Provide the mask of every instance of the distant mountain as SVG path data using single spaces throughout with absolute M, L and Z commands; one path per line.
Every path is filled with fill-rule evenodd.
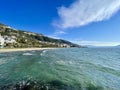
M 120 45 L 116 45 L 118 46 L 113 46 L 116 48 L 120 48 Z
M 84 45 L 85 47 L 92 48 L 96 47 L 98 46 L 90 45 Z
M 90 45 L 86 45 L 86 47 L 91 48 L 109 48 L 114 46 L 98 46 Z
M 115 46 L 118 47 L 120 47 L 120 45 Z
M 4 24 L 0 23 L 0 45 L 1 47 L 16 48 L 20 48 L 35 47 L 82 47 L 78 45 L 65 40 L 60 39 L 56 39 L 45 36 L 42 34 L 35 33 L 21 30 L 17 30 L 10 27 Z

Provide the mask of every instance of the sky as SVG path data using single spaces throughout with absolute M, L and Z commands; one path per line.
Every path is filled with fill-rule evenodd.
M 47 36 L 49 36 L 55 38 L 59 38 L 71 41 L 72 42 L 82 45 L 86 45 L 105 46 L 111 46 L 120 45 L 120 0 L 0 0 L 0 22 L 10 26 L 13 28 L 20 30 L 30 31 L 32 32 L 41 33 Z

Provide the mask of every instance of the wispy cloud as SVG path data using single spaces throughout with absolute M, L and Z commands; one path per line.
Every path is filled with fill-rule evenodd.
M 54 32 L 54 36 L 55 34 L 56 36 L 62 34 L 66 34 L 66 32 L 65 31 L 57 30 Z
M 60 37 L 58 36 L 65 34 L 66 34 L 66 32 L 61 30 L 56 30 L 55 32 L 50 35 L 47 35 L 52 38 L 60 39 Z
M 90 23 L 95 22 L 106 20 L 108 19 L 116 13 L 120 8 L 120 0 L 77 0 L 68 7 L 65 7 L 63 6 L 59 8 L 58 9 L 59 19 L 54 22 L 54 26 L 55 26 L 61 29 L 61 30 L 64 29 L 78 27 L 86 25 Z
M 81 45 L 88 45 L 101 46 L 113 46 L 120 45 L 120 42 L 105 42 L 93 41 L 78 41 L 77 43 Z
M 66 34 L 66 32 L 60 30 L 56 30 L 55 32 L 50 35 L 46 35 L 52 38 L 59 39 L 61 38 L 59 36 L 63 34 Z

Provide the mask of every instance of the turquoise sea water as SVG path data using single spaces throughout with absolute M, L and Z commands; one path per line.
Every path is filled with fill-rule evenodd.
M 51 50 L 35 51 L 13 52 L 9 53 L 0 53 L 0 90 L 120 90 L 120 49 L 118 48 L 71 48 L 69 49 L 55 49 Z

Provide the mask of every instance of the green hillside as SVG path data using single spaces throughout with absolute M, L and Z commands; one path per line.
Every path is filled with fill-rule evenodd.
M 20 48 L 35 47 L 81 47 L 78 45 L 65 40 L 60 39 L 56 39 L 45 36 L 42 34 L 35 33 L 21 30 L 17 30 L 10 27 L 1 23 L 0 24 L 0 35 L 1 33 L 0 40 L 0 44 L 2 47 L 15 48 Z

